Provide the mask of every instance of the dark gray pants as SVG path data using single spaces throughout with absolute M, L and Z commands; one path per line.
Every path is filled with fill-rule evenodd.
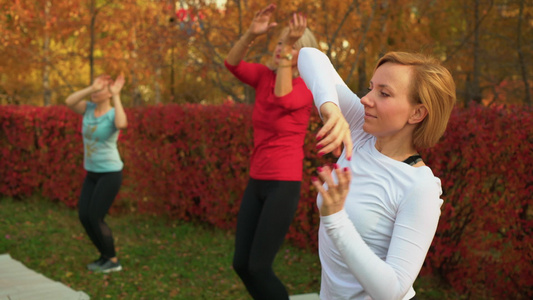
M 233 268 L 242 280 L 251 296 L 255 299 L 266 299 L 270 300 L 289 299 L 288 293 L 285 287 L 274 273 L 272 267 L 273 261 L 283 242 L 297 208 L 300 195 L 301 181 L 275 181 L 250 179 L 244 194 L 238 215 L 235 244 L 235 251 L 233 259 Z
M 122 181 L 122 171 L 117 172 L 101 173 L 88 172 L 84 181 L 78 206 L 79 210 L 79 218 L 83 226 L 89 237 L 100 253 L 103 258 L 108 259 L 116 256 L 113 237 L 111 230 L 105 222 L 104 218 L 108 212 L 120 188 Z

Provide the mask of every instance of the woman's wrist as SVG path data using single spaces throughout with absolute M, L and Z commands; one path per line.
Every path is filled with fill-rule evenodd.
M 337 105 L 337 104 L 331 101 L 327 101 L 321 105 L 319 109 L 320 113 L 323 117 L 330 118 L 332 115 L 337 114 L 341 114 L 340 108 Z
M 248 47 L 250 47 L 253 45 L 254 41 L 257 36 L 257 35 L 254 34 L 247 31 L 241 38 L 240 40 Z

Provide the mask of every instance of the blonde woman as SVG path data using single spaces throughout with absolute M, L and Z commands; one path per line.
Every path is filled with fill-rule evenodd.
M 321 299 L 372 299 L 377 300 L 414 299 L 415 292 L 412 286 L 421 268 L 437 228 L 440 212 L 442 190 L 439 178 L 435 177 L 417 150 L 434 146 L 443 134 L 456 99 L 455 85 L 450 73 L 434 59 L 421 55 L 402 52 L 390 52 L 379 60 L 369 85 L 369 93 L 360 99 L 344 83 L 326 56 L 315 49 L 308 48 L 300 50 L 299 69 L 306 83 L 311 89 L 325 125 L 317 132 L 320 155 L 331 152 L 341 154 L 336 166 L 319 168 L 318 177 L 312 180 L 319 193 L 317 203 L 320 213 L 319 242 L 319 253 L 322 266 Z
M 82 129 L 84 148 L 84 167 L 87 172 L 83 185 L 78 206 L 80 220 L 89 237 L 100 253 L 100 257 L 86 266 L 91 271 L 107 273 L 114 271 L 120 271 L 122 267 L 116 255 L 112 233 L 104 219 L 116 196 L 121 186 L 123 164 L 117 148 L 118 131 L 127 127 L 127 118 L 120 99 L 120 92 L 124 84 L 124 77 L 121 73 L 114 82 L 107 74 L 95 79 L 92 85 L 70 95 L 66 100 L 66 105 L 75 112 L 83 116 Z M 90 96 L 90 101 L 83 100 Z
M 316 39 L 307 27 L 307 19 L 300 14 L 294 14 L 288 27 L 281 32 L 278 43 L 274 50 L 269 66 L 257 63 L 250 63 L 243 60 L 248 49 L 255 39 L 275 27 L 277 23 L 269 23 L 276 6 L 271 4 L 257 13 L 247 31 L 235 44 L 226 58 L 225 65 L 238 79 L 254 88 L 256 95 L 252 119 L 254 131 L 254 148 L 251 159 L 250 178 L 244 194 L 238 216 L 233 267 L 254 299 L 288 299 L 288 291 L 273 271 L 272 264 L 292 221 L 299 201 L 304 153 L 303 144 L 313 103 L 312 95 L 299 75 L 296 65 L 300 47 L 317 47 Z

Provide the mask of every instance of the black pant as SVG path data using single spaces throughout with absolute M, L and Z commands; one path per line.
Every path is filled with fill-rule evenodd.
M 122 171 L 115 172 L 101 173 L 88 172 L 84 181 L 79 202 L 79 218 L 89 237 L 100 253 L 103 258 L 108 259 L 116 256 L 113 237 L 111 230 L 105 222 L 104 218 L 118 193 L 122 180 Z
M 235 251 L 233 259 L 233 268 L 242 280 L 251 296 L 255 299 L 266 299 L 270 300 L 289 299 L 288 293 L 285 287 L 274 273 L 272 267 L 273 261 L 283 242 L 296 211 L 299 199 L 301 182 L 297 181 L 275 181 L 250 179 L 245 191 L 238 216 L 235 243 Z

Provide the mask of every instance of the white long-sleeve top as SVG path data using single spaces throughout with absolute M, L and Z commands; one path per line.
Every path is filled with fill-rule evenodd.
M 364 108 L 359 99 L 346 85 L 335 70 L 326 55 L 314 48 L 302 48 L 299 54 L 298 65 L 301 76 L 313 94 L 317 108 L 327 102 L 332 102 L 339 106 L 345 118 L 350 125 L 353 148 L 352 161 L 347 161 L 344 151 L 337 162 L 341 168 L 348 167 L 351 171 L 352 178 L 344 209 L 332 215 L 321 217 L 319 231 L 319 252 L 322 268 L 320 298 L 325 300 L 344 299 L 409 299 L 416 295 L 412 286 L 419 272 L 436 231 L 442 203 L 440 196 L 442 192 L 440 179 L 434 176 L 429 166 L 414 167 L 383 155 L 375 148 L 376 138 L 363 131 L 364 117 Z M 318 208 L 323 203 L 320 194 L 317 198 Z

